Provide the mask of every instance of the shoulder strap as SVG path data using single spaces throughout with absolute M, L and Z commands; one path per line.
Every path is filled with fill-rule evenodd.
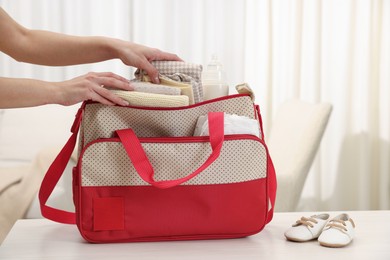
M 267 147 L 267 172 L 268 176 L 267 187 L 268 191 L 269 201 L 272 204 L 268 207 L 269 209 L 267 216 L 267 223 L 268 223 L 272 220 L 275 206 L 276 193 L 277 187 L 277 182 L 275 170 L 272 160 L 270 156 Z M 265 140 L 261 115 L 259 105 L 255 106 L 260 125 L 260 129 L 262 134 L 263 139 Z
M 62 223 L 69 224 L 75 224 L 76 220 L 75 213 L 62 210 L 51 207 L 46 205 L 47 201 L 59 180 L 63 173 L 75 147 L 79 128 L 81 123 L 82 113 L 85 105 L 83 104 L 79 109 L 75 117 L 75 119 L 71 129 L 72 134 L 67 142 L 55 159 L 49 168 L 41 184 L 39 192 L 39 197 L 41 212 L 44 217 L 51 220 Z

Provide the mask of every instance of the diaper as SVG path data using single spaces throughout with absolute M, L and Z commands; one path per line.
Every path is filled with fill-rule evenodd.
M 225 112 L 224 119 L 224 135 L 241 134 L 247 134 L 254 135 L 261 138 L 260 127 L 257 120 L 249 118 L 245 116 L 240 116 L 233 114 L 226 114 Z M 194 132 L 194 136 L 208 136 L 209 134 L 208 123 L 208 119 L 207 115 L 201 115 L 198 119 Z

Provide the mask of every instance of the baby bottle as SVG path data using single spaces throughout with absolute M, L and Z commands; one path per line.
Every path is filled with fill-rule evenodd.
M 222 65 L 218 60 L 218 56 L 214 54 L 211 60 L 207 66 L 207 69 L 203 72 L 202 79 L 203 90 L 204 96 L 204 100 L 207 100 L 223 96 L 227 96 L 229 93 L 229 87 L 226 81 L 226 76 L 223 70 Z

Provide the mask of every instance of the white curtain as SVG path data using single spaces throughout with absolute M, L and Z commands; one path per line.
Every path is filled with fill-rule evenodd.
M 0 5 L 17 21 L 27 27 L 80 35 L 103 35 L 125 39 L 176 53 L 187 61 L 206 65 L 212 54 L 216 53 L 223 64 L 233 93 L 234 85 L 246 81 L 256 90 L 257 102 L 261 105 L 266 135 L 272 124 L 272 119 L 279 105 L 287 99 L 296 98 L 311 102 L 328 102 L 333 104 L 333 111 L 319 151 L 304 188 L 299 210 L 339 210 L 390 209 L 390 14 L 390 1 L 386 0 L 165 0 L 108 0 L 38 0 L 32 1 L 12 0 L 0 0 Z M 0 132 L 0 156 L 31 158 L 38 149 L 45 145 L 64 142 L 76 107 L 66 108 L 55 106 L 48 106 L 40 108 L 9 110 L 5 111 Z M 126 77 L 131 77 L 133 70 L 116 61 L 109 61 L 98 64 L 53 68 L 17 63 L 5 55 L 0 55 L 0 75 L 10 77 L 29 77 L 47 80 L 59 80 L 68 79 L 90 71 L 112 71 Z M 17 150 L 15 143 L 22 140 L 25 148 Z M 20 129 L 20 122 L 25 122 L 24 129 Z M 19 138 L 8 139 L 10 134 Z M 39 119 L 32 114 L 40 114 Z M 24 130 L 30 125 L 30 131 Z

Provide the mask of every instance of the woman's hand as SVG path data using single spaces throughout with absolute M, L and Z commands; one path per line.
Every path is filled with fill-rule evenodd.
M 70 80 L 59 82 L 50 82 L 32 79 L 24 79 L 6 78 L 0 77 L 0 108 L 6 108 L 29 107 L 51 104 L 58 104 L 68 106 L 87 100 L 93 100 L 108 105 L 119 105 L 126 106 L 128 103 L 104 87 L 125 90 L 134 90 L 127 79 L 110 72 L 96 73 L 92 72 L 87 74 Z
M 158 49 L 145 46 L 129 42 L 122 41 L 115 44 L 118 52 L 118 58 L 121 59 L 124 64 L 145 70 L 150 77 L 154 83 L 159 83 L 158 73 L 157 69 L 149 62 L 156 60 L 160 60 L 183 61 L 175 54 L 164 52 Z
M 128 102 L 115 95 L 104 87 L 119 89 L 128 91 L 133 89 L 128 80 L 120 76 L 110 72 L 97 73 L 91 72 L 87 74 L 67 81 L 54 83 L 60 87 L 56 89 L 60 93 L 59 99 L 56 103 L 67 106 L 72 105 L 87 100 L 91 100 L 108 105 L 114 105 L 116 104 L 124 106 L 129 105 Z

